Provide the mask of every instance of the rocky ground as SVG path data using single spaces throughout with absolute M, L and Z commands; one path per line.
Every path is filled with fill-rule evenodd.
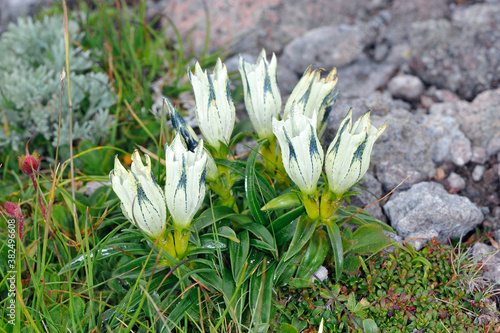
M 214 50 L 223 47 L 229 52 L 228 69 L 237 71 L 237 54 L 242 52 L 247 59 L 255 59 L 262 48 L 277 54 L 279 63 L 278 78 L 282 94 L 288 95 L 308 65 L 328 69 L 337 66 L 340 93 L 324 138 L 326 143 L 331 141 L 340 122 L 350 107 L 354 107 L 355 117 L 371 108 L 373 123 L 378 125 L 387 120 L 389 126 L 374 148 L 371 170 L 362 185 L 379 198 L 394 188 L 407 176 L 412 175 L 388 200 L 370 209 L 373 214 L 390 223 L 397 232 L 396 239 L 414 239 L 414 245 L 420 247 L 426 239 L 437 238 L 441 240 L 456 237 L 469 237 L 476 227 L 496 232 L 496 241 L 500 243 L 500 186 L 499 173 L 500 151 L 500 1 L 434 0 L 316 0 L 206 0 L 148 0 L 148 12 L 150 16 L 163 15 L 162 24 L 167 26 L 169 17 L 185 38 L 191 38 L 194 52 L 202 52 L 206 31 L 206 19 L 208 14 L 211 29 L 209 49 Z M 23 13 L 32 13 L 43 0 L 0 0 L 0 32 L 4 29 L 6 22 Z M 500 253 L 487 262 L 489 278 L 500 283 Z M 372 195 L 361 195 L 357 203 L 363 207 L 376 200 Z M 481 254 L 498 250 L 493 246 L 479 244 L 474 250 Z

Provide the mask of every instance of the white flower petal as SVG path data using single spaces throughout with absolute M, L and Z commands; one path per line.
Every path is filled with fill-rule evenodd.
M 386 125 L 377 130 L 377 129 L 370 125 L 369 112 L 365 113 L 352 127 L 352 109 L 348 114 L 340 126 L 336 136 L 328 148 L 325 159 L 325 169 L 330 190 L 337 195 L 341 195 L 346 192 L 362 178 L 367 171 L 370 163 L 370 157 L 373 146 L 376 140 L 382 133 L 385 129 Z
M 207 156 L 203 147 L 203 141 L 200 141 L 194 152 L 188 151 L 182 144 L 179 134 L 177 134 L 170 146 L 166 146 L 166 176 L 165 193 L 166 203 L 172 216 L 174 226 L 183 229 L 189 228 L 194 216 L 201 206 L 206 192 L 205 177 L 207 160 Z
M 126 171 L 116 156 L 115 161 L 115 169 L 110 173 L 110 177 L 113 189 L 120 199 L 123 213 L 131 222 L 135 224 L 149 236 L 155 238 L 159 236 L 165 226 L 167 213 L 163 193 L 161 189 L 154 179 L 151 170 L 151 162 L 149 156 L 146 154 L 146 166 L 143 163 L 137 150 L 132 155 L 132 163 L 130 171 Z
M 323 151 L 317 135 L 316 127 L 312 120 L 308 117 L 301 114 L 292 113 L 291 118 L 284 121 L 279 121 L 273 118 L 273 130 L 278 140 L 282 153 L 282 159 L 285 170 L 292 180 L 300 189 L 304 194 L 313 194 L 317 188 L 317 182 L 321 174 L 323 163 Z
M 281 107 L 281 96 L 278 88 L 276 70 L 277 72 L 277 61 L 274 53 L 270 64 L 267 60 L 265 50 L 262 51 L 256 64 L 252 64 L 244 61 L 242 57 L 239 58 L 239 70 L 241 74 L 244 91 L 244 98 L 246 108 L 255 131 L 259 138 L 270 138 L 273 136 L 272 127 L 272 118 L 278 118 Z
M 329 114 L 338 95 L 338 91 L 334 90 L 338 80 L 335 67 L 326 78 L 321 79 L 321 70 L 316 70 L 312 71 L 310 67 L 308 67 L 299 82 L 294 89 L 288 100 L 284 110 L 284 120 L 289 118 L 293 103 L 299 109 L 301 113 L 311 118 L 315 109 L 318 114 L 316 125 L 319 134 L 322 135 L 326 127 Z
M 225 64 L 224 66 L 219 58 L 212 75 L 202 71 L 200 64 L 196 62 L 194 75 L 189 69 L 188 74 L 194 91 L 196 103 L 196 115 L 199 126 L 205 140 L 214 148 L 219 149 L 221 141 L 227 144 L 229 141 L 234 127 L 235 117 L 235 108 L 231 97 L 231 93 L 229 87 L 229 81 Z

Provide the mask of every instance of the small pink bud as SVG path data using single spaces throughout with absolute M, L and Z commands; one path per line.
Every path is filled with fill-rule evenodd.
M 33 173 L 38 171 L 40 166 L 40 158 L 38 154 L 35 149 L 32 156 L 29 154 L 28 147 L 29 141 L 32 139 L 29 139 L 26 145 L 26 155 L 19 156 L 18 158 L 19 166 L 22 172 L 26 175 L 32 175 Z
M 19 206 L 13 202 L 7 201 L 4 204 L 4 209 L 8 216 L 12 218 L 16 218 L 17 215 L 19 210 Z
M 4 210 L 9 217 L 14 218 L 17 220 L 19 231 L 19 236 L 22 242 L 23 238 L 24 224 L 25 224 L 24 215 L 23 215 L 19 205 L 9 201 L 4 202 Z

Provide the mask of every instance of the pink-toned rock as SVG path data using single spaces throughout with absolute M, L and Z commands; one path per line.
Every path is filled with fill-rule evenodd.
M 264 47 L 269 52 L 281 52 L 285 44 L 312 29 L 327 25 L 344 24 L 353 22 L 360 18 L 366 21 L 377 8 L 368 5 L 372 1 L 364 0 L 324 0 L 312 1 L 290 0 L 171 0 L 162 8 L 156 4 L 155 9 L 171 20 L 180 33 L 184 41 L 190 39 L 195 53 L 199 54 L 203 49 L 206 34 L 207 20 L 207 14 L 210 19 L 209 50 L 214 51 L 222 47 L 229 47 L 232 53 L 249 52 L 258 54 L 259 50 Z M 167 34 L 175 40 L 175 35 L 167 19 L 163 19 L 162 24 L 167 28 Z

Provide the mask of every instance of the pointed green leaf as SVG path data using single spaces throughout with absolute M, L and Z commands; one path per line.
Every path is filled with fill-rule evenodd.
M 333 254 L 334 254 L 335 264 L 336 280 L 339 281 L 343 268 L 343 254 L 342 241 L 340 231 L 338 225 L 333 220 L 328 220 L 326 223 L 328 235 L 329 236 Z
M 235 213 L 233 209 L 223 206 L 218 206 L 214 207 L 211 207 L 202 212 L 199 217 L 196 221 L 194 225 L 194 229 L 199 231 L 206 227 L 223 219 L 230 219 L 236 221 L 241 224 L 252 223 L 252 219 L 248 216 L 240 214 Z
M 270 322 L 273 291 L 273 279 L 277 262 L 274 261 L 270 264 L 263 263 L 257 274 L 253 274 L 250 280 L 250 300 L 253 324 L 258 327 L 259 332 L 261 328 L 261 324 L 265 324 Z
M 300 262 L 301 264 L 313 272 L 314 272 L 322 265 L 325 260 L 330 246 L 327 233 L 323 230 L 316 230 L 314 233 L 307 246 L 303 256 Z M 311 273 L 299 266 L 295 275 L 296 277 L 303 278 L 307 279 L 311 277 Z
M 239 244 L 235 242 L 230 242 L 230 258 L 232 271 L 234 280 L 237 281 L 240 279 L 241 272 L 242 272 L 248 256 L 250 246 L 249 237 L 248 231 L 244 230 L 244 231 L 238 233 L 240 241 Z
M 381 226 L 376 224 L 367 224 L 358 228 L 352 235 L 351 241 L 355 243 L 349 248 L 349 252 L 354 253 L 362 254 L 371 252 L 375 252 L 387 245 L 391 242 L 390 238 L 384 234 Z
M 237 236 L 234 230 L 231 228 L 227 226 L 222 226 L 217 229 L 217 232 L 218 236 L 224 237 L 234 242 L 239 243 L 240 241 L 237 237 Z
M 291 258 L 302 249 L 312 236 L 316 227 L 316 222 L 312 221 L 306 216 L 302 215 L 299 219 L 295 232 L 289 247 L 283 258 L 284 261 L 288 261 Z
M 247 224 L 242 226 L 240 229 L 248 230 L 262 241 L 268 244 L 269 247 L 273 248 L 275 247 L 274 242 L 274 238 L 270 232 L 263 225 L 255 223 L 250 223 L 252 224 Z
M 261 209 L 261 210 L 265 211 L 267 210 L 286 209 L 299 206 L 301 205 L 301 201 L 297 193 L 293 192 L 289 192 L 281 195 L 273 199 L 265 204 Z
M 248 201 L 249 208 L 252 215 L 255 221 L 260 224 L 264 225 L 268 224 L 267 214 L 265 214 L 259 209 L 262 205 L 262 192 L 257 184 L 257 179 L 255 167 L 255 164 L 259 149 L 263 142 L 260 142 L 252 151 L 248 159 L 246 164 L 245 175 L 245 190 Z
M 361 226 L 367 224 L 376 224 L 381 226 L 385 230 L 391 232 L 395 232 L 389 225 L 379 220 L 370 214 L 364 211 L 363 211 L 348 220 L 348 223 L 356 224 Z M 346 206 L 348 207 L 337 209 L 336 214 L 339 220 L 343 221 L 348 218 L 360 211 L 360 208 L 353 206 Z

